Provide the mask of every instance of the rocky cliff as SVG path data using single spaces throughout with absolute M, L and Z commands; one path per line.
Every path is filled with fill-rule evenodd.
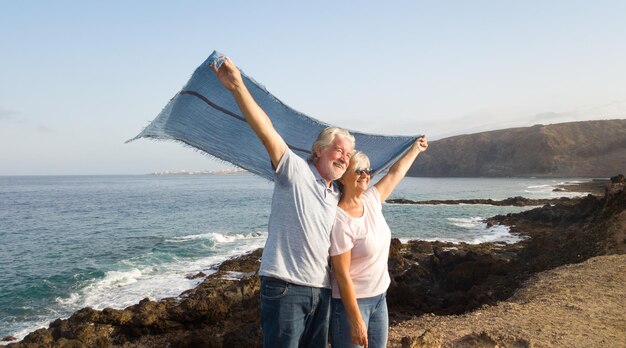
M 585 121 L 499 130 L 466 135 L 461 135 L 430 142 L 429 150 L 420 156 L 408 173 L 409 176 L 468 177 L 521 177 L 528 176 L 551 177 L 607 177 L 626 170 L 626 119 L 616 120 Z

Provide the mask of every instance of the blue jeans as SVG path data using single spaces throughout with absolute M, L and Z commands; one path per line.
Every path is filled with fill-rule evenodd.
M 318 347 L 323 348 L 327 346 L 330 309 L 331 289 L 317 288 L 297 285 L 273 278 L 267 277 L 261 277 L 261 323 L 264 339 L 264 347 L 278 348 L 287 347 Z
M 388 312 L 385 293 L 377 296 L 357 299 L 359 309 L 364 322 L 367 327 L 368 339 L 368 347 L 373 348 L 386 347 L 388 335 Z M 350 325 L 342 300 L 332 298 L 332 309 L 330 329 L 330 339 L 332 348 L 357 347 L 362 346 L 352 344 Z

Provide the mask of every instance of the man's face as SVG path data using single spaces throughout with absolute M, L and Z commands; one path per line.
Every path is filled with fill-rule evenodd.
M 340 178 L 345 172 L 347 167 L 348 167 L 353 150 L 353 146 L 349 139 L 342 136 L 335 136 L 332 142 L 327 146 L 325 148 L 316 150 L 316 154 L 318 159 L 315 165 L 319 173 L 325 180 L 330 181 Z

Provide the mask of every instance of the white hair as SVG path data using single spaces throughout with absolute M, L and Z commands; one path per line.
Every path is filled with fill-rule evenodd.
M 316 154 L 318 150 L 322 150 L 331 144 L 335 137 L 340 136 L 347 138 L 352 144 L 353 149 L 355 146 L 355 140 L 354 136 L 350 134 L 347 130 L 341 128 L 333 127 L 328 127 L 321 131 L 316 140 L 312 146 L 312 151 L 308 158 L 309 162 L 315 163 L 318 158 Z
M 355 170 L 357 166 L 358 167 L 368 167 L 370 166 L 370 162 L 369 158 L 364 152 L 360 151 L 355 151 L 351 157 L 349 165 L 348 170 Z

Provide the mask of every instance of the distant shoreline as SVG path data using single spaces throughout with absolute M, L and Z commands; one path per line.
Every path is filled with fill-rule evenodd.
M 604 195 L 606 189 L 612 181 L 608 178 L 604 179 L 591 179 L 590 181 L 578 183 L 566 184 L 557 185 L 557 188 L 567 192 L 588 192 L 596 196 L 600 196 Z
M 168 170 L 157 172 L 150 173 L 146 175 L 224 175 L 239 174 L 248 173 L 248 171 L 241 169 L 231 169 L 229 170 L 206 170 L 202 171 L 180 170 Z
M 539 206 L 547 204 L 573 204 L 579 201 L 583 197 L 576 197 L 572 198 L 564 197 L 544 199 L 531 199 L 520 196 L 516 196 L 501 200 L 485 199 L 470 199 L 448 200 L 429 200 L 415 201 L 402 198 L 386 200 L 386 203 L 395 204 L 435 205 L 479 204 L 499 206 Z M 573 192 L 588 193 L 595 196 L 602 196 L 607 188 L 611 183 L 610 179 L 592 179 L 592 180 L 584 182 L 555 185 L 554 192 Z

